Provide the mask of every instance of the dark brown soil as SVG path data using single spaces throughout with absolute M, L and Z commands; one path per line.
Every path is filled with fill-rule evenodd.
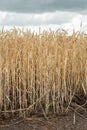
M 87 113 L 86 112 L 81 114 L 82 113 L 77 113 L 70 111 L 69 113 L 65 115 L 51 116 L 47 119 L 49 120 L 47 120 L 42 117 L 40 117 L 32 116 L 32 118 L 18 119 L 4 120 L 0 119 L 0 130 L 87 130 L 87 116 L 86 118 Z

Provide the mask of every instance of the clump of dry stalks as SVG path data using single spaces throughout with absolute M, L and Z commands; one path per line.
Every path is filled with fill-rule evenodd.
M 35 34 L 30 32 L 32 31 L 27 31 L 25 32 L 20 30 L 14 29 L 13 30 L 0 32 L 0 112 L 6 116 L 9 112 L 13 114 L 17 113 L 20 115 L 27 115 L 31 113 L 37 113 L 42 111 L 44 113 L 48 115 L 50 111 L 56 114 L 56 113 L 63 112 L 68 108 L 71 102 L 73 97 L 77 94 L 83 94 L 87 97 L 87 35 L 77 32 L 79 33 L 73 33 L 72 36 L 67 36 L 66 32 L 62 32 L 62 33 L 58 31 L 54 33 L 53 31 L 47 32 L 45 31 L 41 34 Z

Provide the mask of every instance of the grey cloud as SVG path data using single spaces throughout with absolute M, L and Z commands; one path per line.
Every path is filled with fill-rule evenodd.
M 87 10 L 87 0 L 1 0 L 0 3 L 0 10 L 3 11 L 17 12 L 24 13 L 39 13 L 50 12 L 54 12 L 58 10 L 67 11 L 65 10 L 69 11 L 80 12 L 85 13 L 87 12 L 86 8 Z
M 8 25 L 13 26 L 17 25 L 18 26 L 23 26 L 34 25 L 32 26 L 36 25 L 34 26 L 43 25 L 48 25 L 53 24 L 57 25 L 62 24 L 68 22 L 76 15 L 77 15 L 76 13 L 62 12 L 59 11 L 50 13 L 38 14 L 32 14 L 34 15 L 30 14 L 28 14 L 22 13 L 24 14 L 20 13 L 5 13 L 7 14 L 1 13 L 1 16 L 5 16 L 3 17 L 2 17 L 0 21 L 0 25 L 4 26 Z

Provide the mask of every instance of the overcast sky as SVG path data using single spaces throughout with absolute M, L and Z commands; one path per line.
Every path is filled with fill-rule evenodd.
M 87 0 L 3 0 L 1 1 L 0 2 L 0 27 L 4 27 L 3 26 L 10 28 L 11 27 L 17 26 L 18 27 L 30 27 L 34 29 L 36 29 L 39 27 L 41 27 L 45 29 L 50 27 L 54 29 L 61 28 L 62 28 L 70 30 L 74 28 L 74 29 L 79 30 L 82 28 L 80 26 L 82 21 L 83 25 L 83 30 L 86 30 L 87 24 Z

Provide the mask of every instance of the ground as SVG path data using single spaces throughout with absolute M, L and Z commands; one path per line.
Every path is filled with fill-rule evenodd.
M 87 116 L 86 118 L 87 113 L 86 112 L 81 114 L 82 113 L 77 113 L 76 111 L 76 113 L 72 111 L 69 112 L 69 113 L 65 115 L 61 115 L 49 116 L 47 121 L 47 119 L 44 119 L 44 117 L 40 117 L 32 116 L 31 118 L 19 119 L 20 118 L 16 119 L 18 118 L 14 119 L 4 120 L 0 119 L 0 130 L 87 130 Z

